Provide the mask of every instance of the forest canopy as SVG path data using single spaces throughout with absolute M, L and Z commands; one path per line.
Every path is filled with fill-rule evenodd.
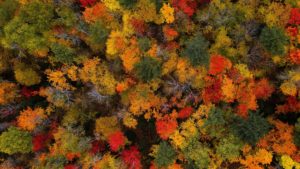
M 295 0 L 46 0 L 0 0 L 0 169 L 7 169 L 204 169 L 280 169 L 300 169 L 300 2 Z

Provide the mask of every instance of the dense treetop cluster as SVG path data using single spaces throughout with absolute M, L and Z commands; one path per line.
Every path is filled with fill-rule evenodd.
M 7 169 L 200 169 L 265 169 L 300 169 L 300 2 L 295 0 L 46 0 L 0 0 L 0 169 Z

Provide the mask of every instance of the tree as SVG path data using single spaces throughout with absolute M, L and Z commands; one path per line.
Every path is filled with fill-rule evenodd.
M 149 82 L 149 81 L 158 77 L 161 75 L 161 64 L 156 59 L 149 57 L 144 57 L 134 66 L 138 78 L 145 82 Z
M 123 133 L 124 132 L 118 131 L 117 131 L 113 133 L 108 136 L 108 140 L 110 147 L 111 150 L 115 152 L 124 147 L 126 142 L 126 138 Z
M 166 4 L 164 3 L 161 9 L 160 10 L 160 11 L 162 14 L 167 24 L 168 23 L 173 23 L 175 19 L 174 14 L 174 9 L 168 4 Z
M 16 44 L 22 48 L 28 50 L 30 53 L 35 54 L 40 50 L 48 50 L 48 44 L 47 39 L 44 32 L 49 30 L 52 25 L 54 17 L 54 13 L 53 6 L 49 3 L 44 3 L 40 1 L 34 1 L 30 3 L 27 3 L 21 7 L 18 13 L 9 23 L 4 26 L 4 40 L 3 42 L 6 47 L 11 48 Z
M 286 53 L 285 49 L 285 45 L 289 44 L 288 43 L 288 39 L 284 33 L 285 32 L 281 29 L 276 27 L 265 27 L 262 31 L 260 35 L 259 40 L 263 47 L 269 52 L 273 55 L 279 55 L 281 56 L 285 54 Z
M 217 144 L 216 151 L 217 155 L 221 157 L 224 160 L 228 160 L 230 161 L 236 159 L 240 156 L 240 150 L 241 150 L 243 145 L 241 141 L 235 136 L 231 135 L 226 136 L 228 137 L 221 138 L 219 143 Z
M 183 11 L 186 15 L 191 16 L 195 13 L 197 5 L 197 2 L 196 2 L 192 0 L 172 0 L 172 4 L 177 10 L 179 9 Z
M 63 63 L 66 64 L 71 64 L 74 60 L 75 55 L 75 51 L 74 49 L 64 45 L 56 43 L 52 43 L 50 47 L 54 55 L 51 58 L 52 61 L 57 62 Z
M 96 1 L 97 0 L 80 0 L 81 5 L 84 7 L 90 6 L 94 4 Z
M 65 27 L 69 29 L 70 29 L 74 26 L 75 26 L 78 20 L 78 19 L 75 12 L 71 9 L 66 6 L 61 6 L 63 7 L 58 8 L 56 11 L 59 17 L 59 18 L 55 20 L 56 23 Z
M 20 114 L 17 119 L 17 123 L 19 127 L 25 130 L 31 131 L 35 129 L 38 125 L 42 123 L 42 121 L 46 119 L 48 117 L 45 115 L 45 111 L 43 109 L 38 107 L 34 109 L 31 109 L 29 106 L 27 109 L 23 110 Z
M 72 160 L 74 157 L 82 155 L 80 154 L 90 149 L 90 140 L 89 138 L 84 136 L 84 132 L 82 132 L 82 129 L 78 128 L 77 131 L 75 130 L 59 127 L 53 134 L 55 142 L 50 148 L 50 151 L 54 154 L 61 154 Z M 70 155 L 70 157 L 67 156 Z
M 189 117 L 192 113 L 193 112 L 193 108 L 189 106 L 187 107 L 186 107 L 182 109 L 178 112 L 178 118 L 184 119 Z
M 38 134 L 34 136 L 32 140 L 33 147 L 33 151 L 36 152 L 37 152 L 44 149 L 47 145 L 48 142 L 51 138 L 49 134 Z
M 208 53 L 209 42 L 203 37 L 201 33 L 194 34 L 196 35 L 192 37 L 187 40 L 183 43 L 184 47 L 185 47 L 182 52 L 182 55 L 188 57 L 188 58 L 190 62 L 193 66 L 200 65 L 207 65 L 209 62 L 210 57 Z
M 128 149 L 123 151 L 121 155 L 122 159 L 125 163 L 130 169 L 142 169 L 141 158 L 141 154 L 136 146 L 132 146 Z
M 165 115 L 162 119 L 158 119 L 156 122 L 156 130 L 159 135 L 163 140 L 167 140 L 170 135 L 175 131 L 178 125 L 177 122 L 177 120 L 172 118 L 172 117 Z
M 18 4 L 16 0 L 5 0 L 0 2 L 0 36 L 2 36 L 2 30 L 4 25 L 12 18 L 13 18 L 15 10 L 18 8 Z
M 106 24 L 109 20 L 110 21 L 113 19 L 111 15 L 109 14 L 109 10 L 105 5 L 104 3 L 100 2 L 97 3 L 90 7 L 86 7 L 83 13 L 83 17 L 86 22 L 90 23 L 97 22 L 99 20 L 101 20 L 105 22 Z
M 113 95 L 117 92 L 115 90 L 117 83 L 117 82 L 112 73 L 109 69 L 108 65 L 103 61 L 100 62 L 100 59 L 96 58 L 92 58 L 94 59 L 88 59 L 83 62 L 83 66 L 81 70 L 79 70 L 79 77 L 84 83 L 90 82 L 95 85 L 96 88 L 99 93 L 103 95 Z
M 122 165 L 121 161 L 118 160 L 120 159 L 117 159 L 112 155 L 109 153 L 105 153 L 107 154 L 104 154 L 102 158 L 100 159 L 102 160 L 97 161 L 94 166 L 93 168 L 96 169 L 105 169 L 103 168 L 108 169 L 125 169 L 125 166 Z
M 113 134 L 114 133 L 119 130 L 118 125 L 118 121 L 116 116 L 112 116 L 108 117 L 101 117 L 96 120 L 96 123 L 95 132 L 99 134 L 101 138 L 106 139 L 108 139 L 109 135 Z
M 259 139 L 266 135 L 270 130 L 271 128 L 271 126 L 268 121 L 256 113 L 250 113 L 248 119 L 244 119 L 239 117 L 237 117 L 231 125 L 231 128 L 234 134 L 242 140 L 252 145 L 253 146 L 255 146 Z
M 292 8 L 290 14 L 289 24 L 293 24 L 298 25 L 300 24 L 300 18 L 299 20 L 300 14 L 300 8 Z
M 226 127 L 227 122 L 225 119 L 225 113 L 222 109 L 213 107 L 209 111 L 208 116 L 204 122 L 203 126 L 201 126 L 206 134 L 207 134 L 212 137 L 216 137 L 221 138 L 226 131 Z
M 157 166 L 160 167 L 166 167 L 170 165 L 175 162 L 176 157 L 176 153 L 175 150 L 166 142 L 164 141 L 160 143 L 158 147 L 157 153 L 156 153 L 154 161 Z
M 16 84 L 11 82 L 3 81 L 4 82 L 0 82 L 0 105 L 4 105 L 10 103 L 14 101 L 18 95 L 18 88 Z
M 91 24 L 89 27 L 89 35 L 90 45 L 91 47 L 97 49 L 98 47 L 97 47 L 98 45 L 101 50 L 102 49 L 105 47 L 105 43 L 109 35 L 109 29 L 106 28 L 104 24 L 100 21 L 96 21 L 96 22 Z
M 54 71 L 47 69 L 49 70 L 46 70 L 47 77 L 49 82 L 51 82 L 52 86 L 59 90 L 73 90 L 74 88 L 74 87 L 70 85 L 67 81 L 67 78 L 65 77 L 65 73 L 59 70 L 52 70 Z
M 133 8 L 137 2 L 137 0 L 118 0 L 121 6 L 122 6 L 126 8 Z
M 272 153 L 264 149 L 259 149 L 255 154 L 247 155 L 244 161 L 242 158 L 241 162 L 245 167 L 252 168 L 263 168 L 263 165 L 266 165 L 271 163 L 273 158 Z
M 288 23 L 290 15 L 291 6 L 282 4 L 282 3 L 273 2 L 269 4 L 267 8 L 260 8 L 258 12 L 261 13 L 262 17 L 263 18 L 265 23 L 270 27 L 275 26 L 284 27 Z
M 275 89 L 273 85 L 271 84 L 270 83 L 266 78 L 262 78 L 264 79 L 261 79 L 256 83 L 254 91 L 255 95 L 257 99 L 261 99 L 265 100 L 269 98 L 271 96 Z
M 143 38 L 139 38 L 138 41 L 138 45 L 141 50 L 145 52 L 146 51 L 148 51 L 151 47 L 151 40 L 150 39 L 146 37 L 141 37 Z
M 272 120 L 270 121 L 274 126 L 274 128 L 258 142 L 257 146 L 267 149 L 269 149 L 276 153 L 281 155 L 286 154 L 291 156 L 296 154 L 297 150 L 297 148 L 293 140 L 293 126 L 290 125 L 282 122 L 278 120 Z
M 295 146 L 296 144 L 299 148 L 300 146 L 300 118 L 298 118 L 297 120 L 297 124 L 296 122 L 295 127 L 294 140 Z
M 64 169 L 64 166 L 67 162 L 67 160 L 65 156 L 61 155 L 56 155 L 48 157 L 45 161 L 45 164 L 41 165 L 44 167 L 42 168 L 48 169 L 55 168 L 60 169 Z
M 300 164 L 294 161 L 290 156 L 286 155 L 282 155 L 280 158 L 280 165 L 285 169 L 291 169 L 295 168 L 296 169 L 300 168 Z
M 220 55 L 212 55 L 210 59 L 209 69 L 209 73 L 213 75 L 216 75 L 222 73 L 227 70 L 231 68 L 232 66 L 232 64 L 230 60 Z
M 19 62 L 14 65 L 14 71 L 15 77 L 18 82 L 23 85 L 30 86 L 35 85 L 40 83 L 41 79 L 41 78 L 36 70 L 29 66 L 23 63 Z
M 189 164 L 194 164 L 194 168 L 202 169 L 209 168 L 209 167 L 211 160 L 210 155 L 209 157 L 210 150 L 207 146 L 203 144 L 199 141 L 195 139 L 193 139 L 183 151 L 183 153 L 184 157 L 188 160 Z
M 32 138 L 29 132 L 23 131 L 15 127 L 9 127 L 7 131 L 3 132 L 0 136 L 0 151 L 6 153 L 10 155 L 17 153 L 28 153 L 32 151 Z

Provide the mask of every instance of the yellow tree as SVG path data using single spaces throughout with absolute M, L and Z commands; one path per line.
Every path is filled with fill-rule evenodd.
M 18 96 L 17 85 L 15 83 L 3 81 L 4 82 L 0 82 L 0 105 L 4 105 L 14 101 L 17 96 Z
M 100 59 L 96 58 L 92 58 L 94 59 L 88 59 L 84 61 L 82 69 L 79 70 L 79 78 L 84 82 L 90 82 L 95 85 L 96 88 L 100 94 L 107 95 L 113 95 L 117 92 L 115 90 L 117 83 L 117 82 L 113 75 L 108 68 L 108 67 L 105 62 L 100 62 Z
M 60 70 L 52 70 L 48 69 L 47 71 L 46 69 L 46 72 L 49 82 L 51 82 L 52 86 L 54 86 L 56 89 L 61 90 L 74 90 L 75 88 L 68 83 L 64 72 Z

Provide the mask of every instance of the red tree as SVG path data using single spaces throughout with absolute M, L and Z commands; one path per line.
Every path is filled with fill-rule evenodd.
M 124 135 L 121 131 L 117 131 L 113 133 L 108 137 L 108 140 L 110 147 L 111 150 L 116 152 L 117 151 L 121 148 L 125 146 L 126 137 Z
M 141 161 L 140 158 L 141 160 L 141 155 L 137 147 L 135 146 L 131 146 L 130 149 L 126 150 L 123 151 L 121 155 L 122 158 L 124 162 L 128 167 L 128 169 L 142 169 Z

